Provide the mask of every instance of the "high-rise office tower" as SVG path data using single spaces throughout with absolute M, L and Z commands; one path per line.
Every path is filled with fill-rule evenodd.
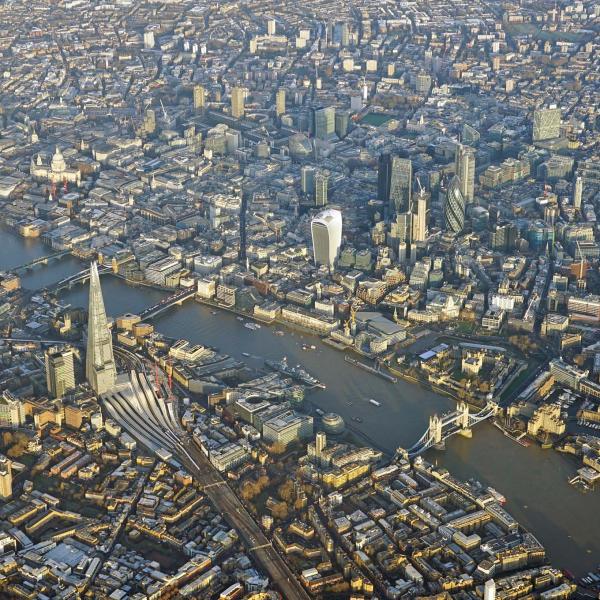
M 269 19 L 267 23 L 267 32 L 269 36 L 272 36 L 276 34 L 276 21 L 273 19 Z
M 575 179 L 574 185 L 573 196 L 573 207 L 580 212 L 581 208 L 583 191 L 583 178 L 578 174 Z
M 555 139 L 560 136 L 561 118 L 561 108 L 552 107 L 550 108 L 541 108 L 534 111 L 533 116 L 533 127 L 532 138 L 534 142 Z
M 341 245 L 342 235 L 342 215 L 340 211 L 333 209 L 326 209 L 314 217 L 311 223 L 311 230 L 313 245 L 314 260 L 316 265 L 326 265 L 331 270 L 334 268 Z
M 241 87 L 233 87 L 231 90 L 231 114 L 235 119 L 243 118 L 245 113 L 244 106 L 244 89 Z
M 308 196 L 312 196 L 314 194 L 315 186 L 315 182 L 316 168 L 308 165 L 301 166 L 301 188 L 303 193 Z
M 280 88 L 276 94 L 276 114 L 278 117 L 286 113 L 286 92 L 284 88 Z
M 195 110 L 201 110 L 205 108 L 205 90 L 204 86 L 200 85 L 196 85 L 193 89 L 193 105 Z
M 329 171 L 325 170 L 321 170 L 316 173 L 315 178 L 315 205 L 319 207 L 327 205 L 328 201 Z
M 465 200 L 460 189 L 460 182 L 457 176 L 454 176 L 449 183 L 446 193 L 444 208 L 445 227 L 447 231 L 454 233 L 460 233 L 464 230 L 465 216 Z
M 155 37 L 153 31 L 145 31 L 143 36 L 144 44 L 144 48 L 149 49 L 153 49 L 155 46 Z
M 392 249 L 397 252 L 399 263 L 412 262 L 412 240 L 413 214 L 409 211 L 396 213 L 396 217 L 390 228 L 390 240 Z
M 415 86 L 417 93 L 425 95 L 429 93 L 430 87 L 431 89 L 432 80 L 430 75 L 426 73 L 420 73 L 416 75 Z
M 346 47 L 349 45 L 350 41 L 350 34 L 349 27 L 347 22 L 342 22 L 340 28 L 340 42 L 342 47 Z
M 326 446 L 327 442 L 326 433 L 324 432 L 317 432 L 315 438 L 315 450 L 316 456 L 320 459 L 322 453 Z
M 427 212 L 429 199 L 429 195 L 425 190 L 421 190 L 417 196 L 415 201 L 413 204 L 413 218 L 412 239 L 416 242 L 421 242 L 426 240 L 427 236 Z
M 390 209 L 394 212 L 404 212 L 410 210 L 412 198 L 412 163 L 410 159 L 406 159 L 394 156 L 391 160 L 389 191 L 389 203 Z
M 379 156 L 378 171 L 378 199 L 389 205 L 391 213 L 402 212 L 408 211 L 411 205 L 412 189 L 412 163 L 410 159 L 405 159 L 388 154 L 383 154 Z
M 90 279 L 87 340 L 86 363 L 86 377 L 93 390 L 100 395 L 110 390 L 115 386 L 116 378 L 116 367 L 113 353 L 111 332 L 109 330 L 98 272 L 97 265 L 94 261 L 90 267 Z
M 49 393 L 52 398 L 59 398 L 63 397 L 65 393 L 75 387 L 75 379 L 73 349 L 69 348 L 51 347 L 45 353 L 45 363 L 47 387 Z
M 341 138 L 345 137 L 348 134 L 350 126 L 350 115 L 349 111 L 336 111 L 335 116 L 335 132 L 338 137 Z
M 459 144 L 456 149 L 455 158 L 455 174 L 459 179 L 461 192 L 467 204 L 473 202 L 474 198 L 475 168 L 475 154 L 472 148 Z
M 0 455 L 0 498 L 6 499 L 12 497 L 12 469 L 11 462 L 5 455 Z
M 389 202 L 389 188 L 391 168 L 392 160 L 392 156 L 388 153 L 384 153 L 379 156 L 378 163 L 378 199 L 386 204 Z
M 515 248 L 518 236 L 518 229 L 513 223 L 507 223 L 506 224 L 496 225 L 495 229 L 491 234 L 491 246 L 493 250 L 510 251 Z
M 4 390 L 0 395 L 0 428 L 16 428 L 21 426 L 25 419 L 24 411 L 21 400 L 17 398 L 7 390 Z
M 335 134 L 335 107 L 329 106 L 313 110 L 313 128 L 314 136 L 319 139 L 326 140 Z

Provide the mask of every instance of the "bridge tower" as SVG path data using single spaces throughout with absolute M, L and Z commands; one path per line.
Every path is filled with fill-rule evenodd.
M 469 418 L 469 408 L 467 403 L 463 401 L 458 404 L 457 409 L 457 416 L 456 423 L 460 429 L 459 433 L 464 436 L 470 438 L 472 437 L 472 431 L 470 427 Z
M 443 430 L 442 420 L 437 414 L 433 414 L 435 415 L 430 416 L 429 423 L 429 438 L 434 446 L 442 443 L 442 428 Z

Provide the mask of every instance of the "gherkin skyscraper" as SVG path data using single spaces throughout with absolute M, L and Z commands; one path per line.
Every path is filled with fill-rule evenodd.
M 88 331 L 86 361 L 86 377 L 93 390 L 99 395 L 107 392 L 114 388 L 116 380 L 116 367 L 114 359 L 111 334 L 108 325 L 96 262 L 92 262 L 90 268 L 89 305 L 88 314 Z

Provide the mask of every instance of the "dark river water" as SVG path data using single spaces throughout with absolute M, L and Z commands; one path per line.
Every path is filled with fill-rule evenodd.
M 402 381 L 394 384 L 345 362 L 342 353 L 323 344 L 316 338 L 287 330 L 284 336 L 275 336 L 273 328 L 263 326 L 257 331 L 247 330 L 232 314 L 220 311 L 215 314 L 207 307 L 189 301 L 157 317 L 155 324 L 159 331 L 171 337 L 180 337 L 215 347 L 256 367 L 263 366 L 263 359 L 287 356 L 291 365 L 301 364 L 328 387 L 310 394 L 309 400 L 323 410 L 337 412 L 383 450 L 392 451 L 399 446 L 408 447 L 418 439 L 427 427 L 430 414 L 454 408 L 450 400 Z M 573 458 L 533 446 L 524 448 L 507 438 L 488 422 L 475 427 L 472 440 L 456 436 L 448 440 L 446 451 L 430 450 L 427 459 L 447 468 L 461 479 L 474 478 L 493 486 L 507 497 L 506 509 L 525 527 L 535 534 L 545 546 L 554 565 L 581 574 L 594 569 L 600 562 L 600 492 L 581 493 L 566 482 L 579 466 Z M 163 294 L 158 291 L 131 287 L 117 278 L 103 277 L 102 284 L 107 312 L 113 316 L 153 305 Z M 51 252 L 38 241 L 29 241 L 0 229 L 0 269 L 10 268 Z M 70 256 L 40 267 L 22 276 L 23 286 L 32 290 L 50 284 L 82 269 L 82 264 Z M 87 287 L 80 286 L 62 294 L 63 300 L 77 306 L 87 306 Z M 303 343 L 314 344 L 317 350 L 302 351 Z M 367 398 L 374 398 L 382 404 L 379 408 L 368 403 Z M 352 417 L 361 417 L 360 426 L 352 422 Z M 243 352 L 251 354 L 250 358 L 241 356 Z

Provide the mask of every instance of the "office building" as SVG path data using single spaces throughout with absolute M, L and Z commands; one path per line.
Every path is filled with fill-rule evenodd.
M 574 185 L 573 196 L 573 206 L 576 210 L 581 211 L 582 198 L 583 192 L 583 178 L 578 175 L 575 179 Z
M 11 462 L 5 455 L 0 455 L 0 498 L 5 499 L 12 497 L 12 469 Z
M 427 214 L 429 199 L 429 195 L 425 190 L 421 190 L 417 196 L 413 207 L 414 215 L 413 213 L 412 228 L 412 240 L 415 242 L 421 242 L 426 240 L 427 236 Z
M 333 269 L 340 249 L 342 237 L 342 215 L 340 211 L 333 209 L 328 209 L 321 212 L 313 218 L 311 225 L 314 259 L 316 265 L 326 265 L 329 269 Z
M 448 232 L 457 234 L 462 232 L 464 228 L 465 218 L 465 200 L 460 189 L 460 183 L 458 177 L 454 176 L 451 180 L 447 188 L 444 206 L 444 213 L 445 227 Z
M 0 396 L 0 428 L 16 428 L 21 426 L 24 420 L 24 416 L 21 401 L 15 397 L 6 389 Z
M 313 132 L 315 137 L 322 140 L 327 140 L 335 135 L 335 109 L 333 106 L 329 106 L 313 110 Z
M 348 134 L 350 126 L 350 115 L 349 111 L 343 110 L 341 111 L 336 111 L 335 116 L 335 131 L 336 135 L 340 138 L 344 138 Z
M 541 108 L 534 111 L 533 116 L 533 129 L 532 138 L 534 142 L 555 139 L 560 136 L 561 118 L 561 112 L 560 108 L 553 107 L 549 108 Z
M 342 22 L 340 26 L 340 42 L 342 47 L 346 47 L 349 45 L 350 35 L 349 26 L 347 22 Z
M 600 321 L 600 296 L 592 294 L 581 297 L 572 295 L 568 298 L 567 307 L 569 315 L 580 319 L 584 318 L 588 318 L 589 320 Z
M 396 252 L 399 263 L 412 262 L 412 242 L 413 214 L 409 211 L 396 214 L 395 219 L 390 225 L 390 230 L 389 239 L 391 248 Z
M 459 180 L 461 192 L 465 200 L 466 204 L 472 203 L 474 199 L 475 165 L 475 154 L 472 148 L 459 144 L 456 149 L 455 158 L 455 173 Z
M 243 118 L 245 113 L 244 106 L 244 89 L 240 87 L 233 87 L 231 91 L 231 114 L 235 119 Z
M 423 95 L 427 95 L 430 90 L 432 82 L 431 76 L 426 73 L 420 73 L 416 76 L 415 87 L 417 93 Z
M 313 417 L 301 414 L 291 410 L 265 422 L 262 429 L 263 438 L 268 444 L 287 446 L 291 443 L 313 436 Z
M 49 395 L 53 398 L 60 398 L 64 396 L 67 391 L 75 388 L 74 356 L 73 349 L 66 347 L 51 347 L 45 353 L 45 364 L 47 388 Z
M 147 49 L 153 49 L 155 46 L 155 37 L 153 31 L 145 31 L 143 36 L 144 44 L 144 48 Z
M 555 238 L 555 229 L 553 225 L 545 223 L 544 221 L 536 220 L 537 221 L 530 222 L 528 227 L 527 236 L 531 249 L 538 251 L 545 251 L 554 244 Z
M 320 458 L 324 449 L 325 449 L 327 442 L 326 433 L 320 431 L 316 433 L 315 440 L 315 453 L 318 459 Z
M 285 114 L 286 110 L 286 92 L 284 88 L 280 88 L 276 93 L 276 115 L 279 117 L 284 114 Z
M 204 86 L 200 85 L 196 85 L 193 89 L 193 103 L 194 109 L 199 110 L 203 110 L 205 107 L 205 91 Z
M 389 190 L 389 205 L 391 210 L 395 212 L 406 211 L 410 210 L 412 198 L 412 163 L 410 159 L 405 159 L 398 157 L 393 157 L 391 166 Z
M 267 23 L 267 32 L 269 36 L 274 36 L 276 33 L 276 21 L 273 19 L 269 19 Z
M 390 213 L 403 212 L 408 211 L 411 205 L 412 187 L 412 163 L 410 159 L 405 159 L 387 154 L 382 154 L 379 159 L 378 176 L 378 199 L 389 205 Z
M 94 261 L 90 268 L 90 277 L 86 360 L 86 377 L 93 390 L 99 395 L 103 394 L 114 388 L 116 380 L 116 367 L 113 352 L 111 332 L 108 325 L 98 272 L 97 265 Z
M 311 196 L 314 194 L 315 188 L 315 179 L 316 171 L 315 167 L 306 165 L 301 168 L 301 188 L 304 195 Z
M 325 170 L 321 170 L 316 173 L 314 181 L 315 197 L 315 206 L 319 207 L 326 206 L 328 202 L 329 171 Z
M 484 589 L 484 600 L 496 600 L 496 585 L 494 580 L 490 579 L 485 582 Z
M 515 248 L 518 237 L 518 229 L 513 223 L 508 223 L 503 225 L 497 225 L 491 235 L 491 246 L 493 250 L 498 250 L 504 252 L 512 251 Z
M 392 155 L 386 153 L 379 156 L 378 163 L 378 199 L 386 205 L 389 201 L 390 193 L 390 185 L 392 162 Z

